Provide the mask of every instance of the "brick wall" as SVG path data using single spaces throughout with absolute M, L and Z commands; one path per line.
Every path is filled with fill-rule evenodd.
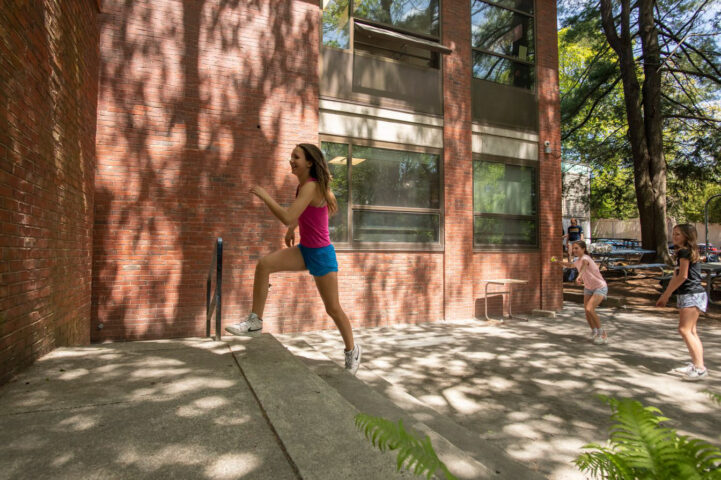
M 90 321 L 91 253 L 98 57 L 97 52 L 97 5 L 94 0 L 68 2 L 56 1 L 27 1 L 5 2 L 0 12 L 0 384 L 43 354 L 58 346 L 89 343 Z
M 258 183 L 283 204 L 291 202 L 296 188 L 287 161 L 295 143 L 318 142 L 318 85 L 319 11 L 317 2 L 274 0 L 259 2 L 184 2 L 161 0 L 127 2 L 105 1 L 100 29 L 101 68 L 98 119 L 95 235 L 93 249 L 93 340 L 173 337 L 204 333 L 205 283 L 215 237 L 222 236 L 225 244 L 224 285 L 224 323 L 236 320 L 250 310 L 254 265 L 259 257 L 281 247 L 284 228 L 248 190 Z M 284 312 L 295 312 L 297 321 L 308 318 L 317 301 L 312 280 L 295 275 L 274 275 L 268 304 L 269 330 L 276 330 L 275 319 Z M 298 293 L 298 301 L 283 301 L 282 292 Z
M 558 55 L 556 13 L 556 0 L 536 0 L 536 34 L 537 38 L 536 57 L 537 85 L 539 117 L 539 160 L 540 164 L 539 217 L 540 246 L 538 267 L 540 271 L 541 301 L 540 309 L 555 310 L 562 308 L 562 275 L 560 265 L 549 260 L 554 256 L 558 258 L 562 255 L 561 174 L 560 101 L 558 77 Z M 550 141 L 551 153 L 544 153 L 544 141 Z

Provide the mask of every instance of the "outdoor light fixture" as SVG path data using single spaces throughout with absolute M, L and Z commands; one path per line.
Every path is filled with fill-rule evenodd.
M 545 141 L 544 144 L 544 152 L 547 153 L 552 153 L 552 149 L 550 143 L 550 141 Z

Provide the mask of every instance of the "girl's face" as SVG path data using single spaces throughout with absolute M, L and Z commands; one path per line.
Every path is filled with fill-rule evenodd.
M 577 257 L 581 257 L 583 254 L 583 250 L 578 244 L 574 243 L 572 246 L 572 254 Z
M 306 161 L 305 151 L 301 147 L 297 147 L 291 152 L 291 157 L 289 161 L 291 168 L 291 172 L 298 177 L 305 175 L 309 172 L 312 162 Z
M 686 242 L 686 238 L 683 234 L 678 228 L 674 228 L 672 231 L 672 241 L 675 247 L 681 247 L 685 246 Z

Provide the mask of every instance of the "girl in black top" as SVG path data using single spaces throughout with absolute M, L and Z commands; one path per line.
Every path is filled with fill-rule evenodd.
M 707 307 L 707 295 L 701 284 L 701 273 L 698 263 L 700 259 L 697 244 L 697 233 L 695 227 L 689 224 L 677 225 L 673 228 L 672 239 L 677 251 L 676 258 L 677 267 L 668 286 L 657 302 L 658 308 L 666 305 L 672 293 L 676 290 L 677 296 L 677 304 L 679 311 L 679 332 L 687 346 L 692 362 L 686 366 L 674 370 L 673 373 L 680 373 L 690 380 L 695 380 L 705 377 L 708 373 L 703 360 L 703 347 L 696 329 L 697 321 L 701 312 L 705 312 Z

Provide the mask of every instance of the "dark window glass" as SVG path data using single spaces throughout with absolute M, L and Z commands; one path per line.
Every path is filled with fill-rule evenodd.
M 523 14 L 501 8 L 476 0 L 472 5 L 472 46 L 484 50 L 518 58 L 522 60 L 532 62 L 534 55 L 533 28 L 533 18 Z
M 473 168 L 474 245 L 536 245 L 537 229 L 536 173 L 535 168 L 531 167 L 494 162 L 474 161 Z
M 363 19 L 392 26 L 409 31 L 435 36 L 439 36 L 439 0 L 356 0 L 354 3 L 355 7 L 354 16 Z
M 329 229 L 332 242 L 348 242 L 348 145 L 328 142 L 322 142 L 321 148 L 328 164 L 332 175 L 331 189 L 335 196 L 338 204 L 338 212 L 329 219 Z
M 530 89 L 533 85 L 533 66 L 525 63 L 517 62 L 501 57 L 474 51 L 473 54 L 473 75 L 477 78 L 507 85 Z
M 485 0 L 487 1 L 479 0 L 471 0 L 472 12 L 475 12 L 478 4 L 482 3 L 486 3 L 498 5 L 498 6 L 510 8 L 528 13 L 533 15 L 533 0 Z
M 529 219 L 514 219 L 499 217 L 494 217 L 474 216 L 474 245 L 481 245 L 504 246 L 518 245 L 525 246 L 536 246 L 536 221 Z
M 324 2 L 325 8 L 323 9 L 322 24 L 322 45 L 345 49 L 349 48 L 349 0 L 328 0 Z
M 440 209 L 440 188 L 439 155 L 367 147 L 353 146 L 354 162 L 352 166 L 352 198 L 355 205 Z
M 385 212 L 354 210 L 353 215 L 353 222 L 354 242 L 383 242 L 406 243 L 439 243 L 439 228 L 440 216 L 436 214 L 422 214 L 399 212 Z

